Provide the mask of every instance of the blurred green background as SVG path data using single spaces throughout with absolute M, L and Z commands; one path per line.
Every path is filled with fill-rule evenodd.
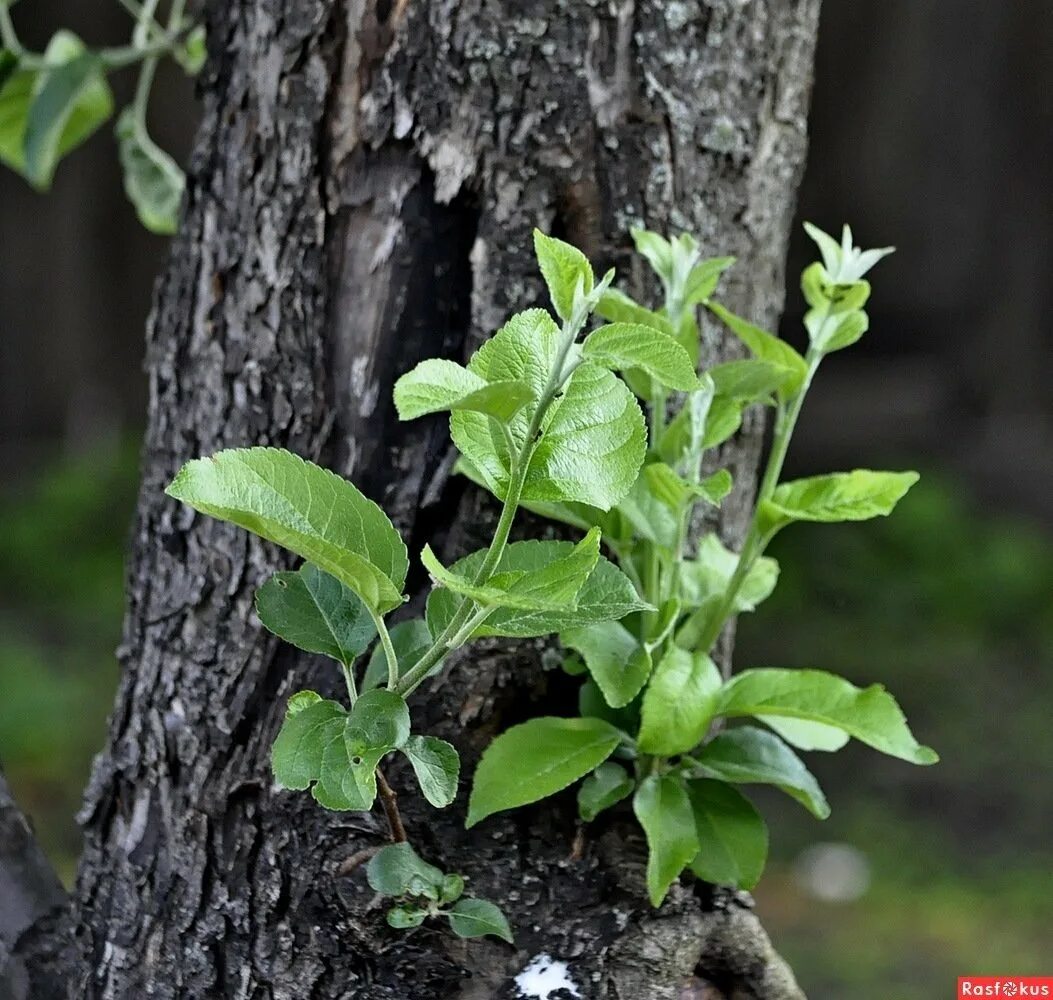
M 875 270 L 871 331 L 859 346 L 827 360 L 791 452 L 791 476 L 859 466 L 920 469 L 924 478 L 889 520 L 850 526 L 797 526 L 776 541 L 783 576 L 774 598 L 740 624 L 737 664 L 831 668 L 861 683 L 881 680 L 900 698 L 918 736 L 943 755 L 936 768 L 912 768 L 855 746 L 837 757 L 809 756 L 833 806 L 833 817 L 819 824 L 787 798 L 756 794 L 772 826 L 772 865 L 756 895 L 760 913 L 812 1000 L 926 1000 L 953 995 L 955 977 L 967 973 L 1049 973 L 1053 965 L 1053 725 L 1053 397 L 1048 391 L 1053 312 L 1048 165 L 1053 159 L 1052 5 L 840 0 L 823 8 L 807 170 L 798 213 L 832 231 L 847 217 L 863 245 L 899 244 L 899 252 Z M 79 838 L 73 819 L 94 753 L 100 750 L 117 678 L 113 650 L 120 640 L 124 546 L 135 503 L 137 450 L 146 394 L 140 364 L 151 283 L 163 260 L 166 242 L 143 232 L 124 196 L 112 140 L 103 131 L 58 172 L 52 193 L 39 197 L 8 171 L 0 171 L 0 762 L 64 877 L 72 879 Z M 24 31 L 34 45 L 59 21 L 95 42 L 122 37 L 128 25 L 119 6 L 82 0 L 36 0 Z M 185 161 L 196 112 L 187 80 L 177 72 L 158 81 L 155 127 L 161 143 Z M 783 335 L 799 342 L 801 308 L 795 280 L 812 249 L 795 224 Z

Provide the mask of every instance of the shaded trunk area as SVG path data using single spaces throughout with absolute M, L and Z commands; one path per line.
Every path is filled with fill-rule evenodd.
M 452 455 L 443 419 L 398 425 L 390 399 L 392 380 L 426 356 L 464 357 L 513 311 L 545 301 L 529 238 L 535 224 L 584 248 L 600 271 L 614 264 L 638 291 L 645 278 L 628 259 L 628 225 L 693 232 L 708 252 L 738 256 L 722 295 L 733 309 L 773 326 L 782 306 L 784 253 L 806 146 L 805 123 L 819 0 L 526 2 L 467 0 L 232 0 L 209 10 L 210 61 L 203 80 L 204 118 L 192 160 L 184 222 L 160 281 L 148 334 L 149 415 L 121 658 L 123 673 L 106 752 L 98 759 L 83 811 L 87 844 L 72 907 L 71 996 L 478 1000 L 516 996 L 514 977 L 538 953 L 562 959 L 582 999 L 667 1000 L 706 996 L 703 978 L 729 997 L 801 997 L 742 896 L 683 883 L 659 912 L 645 902 L 641 837 L 619 814 L 589 828 L 579 857 L 572 795 L 463 830 L 464 797 L 440 814 L 411 794 L 403 770 L 390 768 L 411 837 L 425 858 L 469 877 L 472 892 L 500 901 L 518 934 L 516 949 L 486 939 L 467 944 L 437 930 L 393 933 L 361 874 L 336 875 L 344 858 L 385 838 L 381 814 L 328 814 L 306 796 L 273 789 L 268 754 L 289 694 L 303 686 L 335 694 L 340 682 L 333 668 L 279 644 L 254 619 L 253 591 L 286 557 L 241 531 L 195 515 L 164 497 L 163 488 L 185 459 L 242 444 L 280 445 L 344 473 L 392 515 L 414 553 L 428 540 L 449 559 L 487 541 L 491 503 L 449 472 Z M 572 712 L 572 689 L 542 666 L 543 642 L 487 641 L 451 659 L 441 688 L 424 686 L 413 707 L 419 726 L 459 745 L 468 774 L 491 736 L 528 715 Z M 747 518 L 764 426 L 756 414 L 719 457 L 737 481 L 719 527 L 734 544 Z M 733 356 L 734 347 L 707 326 L 705 364 Z

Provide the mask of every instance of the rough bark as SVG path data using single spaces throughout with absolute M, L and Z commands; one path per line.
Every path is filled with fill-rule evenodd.
M 285 446 L 349 475 L 393 514 L 414 552 L 429 537 L 460 553 L 477 543 L 492 512 L 478 493 L 447 477 L 449 449 L 442 420 L 399 426 L 389 400 L 392 379 L 426 355 L 464 356 L 511 311 L 543 300 L 528 240 L 534 224 L 579 243 L 599 266 L 628 264 L 626 232 L 631 221 L 697 234 L 707 251 L 736 254 L 740 262 L 723 292 L 730 306 L 770 324 L 781 310 L 784 251 L 805 150 L 805 120 L 819 0 L 714 0 L 512 3 L 475 0 L 234 0 L 211 9 L 203 123 L 193 160 L 184 222 L 157 290 L 148 336 L 149 412 L 118 694 L 107 751 L 97 761 L 83 813 L 86 842 L 70 923 L 76 954 L 71 994 L 76 997 L 387 998 L 437 1000 L 513 997 L 515 973 L 541 951 L 567 961 L 581 997 L 596 1000 L 700 996 L 704 977 L 730 996 L 775 999 L 801 996 L 743 898 L 683 884 L 657 913 L 643 899 L 639 838 L 619 817 L 591 832 L 581 860 L 570 859 L 575 826 L 566 798 L 463 831 L 463 801 L 439 815 L 403 794 L 406 824 L 424 856 L 468 875 L 476 893 L 501 900 L 518 932 L 516 949 L 486 940 L 467 945 L 431 928 L 407 937 L 390 932 L 361 875 L 334 875 L 345 856 L 384 839 L 378 814 L 327 814 L 305 796 L 274 790 L 267 753 L 290 693 L 303 685 L 336 692 L 334 671 L 269 638 L 252 615 L 253 589 L 286 560 L 275 549 L 166 500 L 162 488 L 185 459 L 226 446 L 263 443 Z M 457 741 L 469 770 L 491 735 L 529 713 L 567 706 L 568 689 L 540 666 L 541 643 L 488 644 L 452 661 L 440 690 L 425 690 L 414 709 L 421 728 Z M 732 542 L 743 528 L 763 429 L 756 418 L 720 457 L 738 482 L 720 528 Z M 706 330 L 708 360 L 728 356 L 729 344 Z

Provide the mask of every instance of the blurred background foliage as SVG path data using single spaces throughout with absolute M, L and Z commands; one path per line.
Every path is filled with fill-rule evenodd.
M 1053 726 L 1053 398 L 1047 389 L 1053 309 L 1048 164 L 1053 161 L 1053 64 L 1043 41 L 1053 37 L 1053 5 L 913 0 L 841 0 L 824 5 L 808 162 L 799 214 L 833 230 L 847 217 L 864 246 L 897 242 L 900 251 L 876 270 L 871 331 L 861 344 L 826 361 L 793 446 L 790 476 L 857 466 L 919 468 L 924 479 L 889 520 L 849 526 L 798 526 L 776 539 L 783 577 L 773 599 L 739 624 L 738 664 L 828 667 L 864 684 L 879 679 L 901 699 L 918 736 L 943 754 L 938 767 L 916 770 L 856 746 L 834 758 L 809 755 L 834 809 L 821 824 L 786 798 L 756 793 L 772 827 L 772 864 L 756 895 L 760 913 L 812 1000 L 923 1000 L 950 995 L 959 973 L 1048 973 L 1053 912 L 1053 780 Z M 137 451 L 146 389 L 140 366 L 151 282 L 161 265 L 166 242 L 142 231 L 123 195 L 113 142 L 103 132 L 59 170 L 52 193 L 42 199 L 8 171 L 0 173 L 0 761 L 65 879 L 73 878 L 79 838 L 74 819 L 93 754 L 101 748 L 116 681 L 113 651 L 120 639 L 124 549 L 135 503 Z M 16 7 L 27 40 L 38 45 L 60 21 L 96 44 L 123 37 L 129 25 L 118 5 L 78 0 L 34 0 L 31 15 Z M 186 79 L 178 72 L 157 81 L 154 127 L 162 144 L 186 161 L 196 112 Z M 791 252 L 784 337 L 799 343 L 801 307 L 796 281 L 811 246 L 796 227 Z

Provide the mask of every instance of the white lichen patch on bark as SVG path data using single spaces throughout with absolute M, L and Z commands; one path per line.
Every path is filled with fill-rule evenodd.
M 529 964 L 516 976 L 515 981 L 521 996 L 530 1000 L 550 1000 L 553 994 L 562 990 L 575 997 L 581 997 L 581 993 L 571 977 L 567 963 L 554 959 L 546 953 L 541 953 L 533 958 Z

